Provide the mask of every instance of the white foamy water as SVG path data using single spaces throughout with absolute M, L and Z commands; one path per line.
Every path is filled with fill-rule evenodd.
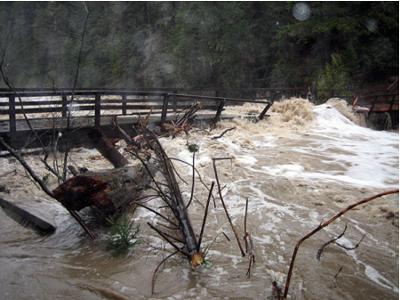
M 32 201 L 31 205 L 56 214 L 57 233 L 43 242 L 27 229 L 17 227 L 6 216 L 0 220 L 7 237 L 1 238 L 0 263 L 4 269 L 0 274 L 0 288 L 9 299 L 19 299 L 21 295 L 42 295 L 45 288 L 49 293 L 43 299 L 68 298 L 102 299 L 102 295 L 79 286 L 105 287 L 118 292 L 130 299 L 211 299 L 215 298 L 264 299 L 271 295 L 271 284 L 273 280 L 284 283 L 293 248 L 297 240 L 344 207 L 360 199 L 398 185 L 398 133 L 379 132 L 358 126 L 328 105 L 313 106 L 304 100 L 291 101 L 276 103 L 270 113 L 270 117 L 256 124 L 245 120 L 224 121 L 210 134 L 194 131 L 188 136 L 160 139 L 168 155 L 192 164 L 192 156 L 186 144 L 197 143 L 200 149 L 196 154 L 196 165 L 205 184 L 209 185 L 215 179 L 212 167 L 212 158 L 231 157 L 231 161 L 218 161 L 217 166 L 224 199 L 233 222 L 242 238 L 245 202 L 249 199 L 247 228 L 253 238 L 256 260 L 250 280 L 245 276 L 249 259 L 241 256 L 215 188 L 214 193 L 216 207 L 210 204 L 203 242 L 210 265 L 196 270 L 191 270 L 185 258 L 174 256 L 159 272 L 156 282 L 156 295 L 150 294 L 152 272 L 172 248 L 149 228 L 146 223 L 160 224 L 160 218 L 141 207 L 130 217 L 141 226 L 141 244 L 125 258 L 111 258 L 101 241 L 88 242 L 78 226 L 57 203 L 53 210 Z M 289 293 L 293 299 L 398 299 L 398 272 L 393 269 L 398 266 L 398 211 L 396 197 L 386 198 L 351 212 L 304 243 L 299 251 Z M 2 179 L 18 198 L 28 201 L 44 196 L 25 176 L 18 183 L 13 172 Z M 85 166 L 92 170 L 113 167 L 94 150 L 76 149 L 71 154 L 71 161 L 76 167 Z M 208 193 L 196 175 L 196 197 L 189 210 L 194 232 L 199 233 Z M 354 245 L 362 234 L 367 235 L 358 249 L 347 251 L 330 244 L 319 263 L 315 258 L 316 251 L 323 243 L 340 233 L 346 221 L 349 229 L 340 242 L 349 246 Z M 188 201 L 191 189 L 192 167 L 173 160 L 176 168 L 188 184 L 179 181 L 184 200 Z M 27 160 L 43 177 L 47 172 L 37 158 L 29 156 Z M 2 158 L 0 165 L 3 173 L 16 167 L 14 162 Z M 334 276 L 341 265 L 345 266 L 334 288 L 330 287 Z M 216 141 L 211 137 L 233 126 L 237 127 Z M 162 202 L 157 199 L 147 204 L 159 210 Z M 32 274 L 38 274 L 41 286 L 25 278 L 32 278 Z M 246 107 L 234 107 L 227 110 L 244 112 Z M 20 262 L 23 256 L 34 258 L 26 262 Z M 17 167 L 19 175 L 25 173 Z
M 324 104 L 314 108 L 315 120 L 305 139 L 309 141 L 289 150 L 302 154 L 315 156 L 339 167 L 328 170 L 321 168 L 306 168 L 298 163 L 263 166 L 263 170 L 270 175 L 313 180 L 330 181 L 337 181 L 352 185 L 369 186 L 380 188 L 398 187 L 398 155 L 399 151 L 398 144 L 398 133 L 376 131 L 356 125 L 340 113 L 334 108 Z

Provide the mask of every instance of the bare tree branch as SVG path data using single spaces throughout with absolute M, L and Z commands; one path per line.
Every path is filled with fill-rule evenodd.
M 337 213 L 325 222 L 321 222 L 321 224 L 313 230 L 300 239 L 296 244 L 293 252 L 289 268 L 285 284 L 284 294 L 283 295 L 283 299 L 287 298 L 290 282 L 297 253 L 299 248 L 303 242 L 333 222 L 347 212 L 358 206 L 366 203 L 383 196 L 393 194 L 399 193 L 399 189 L 395 189 L 393 190 L 385 191 L 370 197 L 361 200 L 353 204 L 348 206 Z

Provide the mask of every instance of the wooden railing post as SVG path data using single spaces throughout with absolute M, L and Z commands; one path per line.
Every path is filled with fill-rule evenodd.
M 9 98 L 9 130 L 11 138 L 16 134 L 16 118 L 15 101 L 15 97 L 14 95 L 10 95 Z
M 225 104 L 225 100 L 221 99 L 217 108 L 216 114 L 213 121 L 214 124 L 217 123 L 220 119 L 221 114 L 223 110 Z
M 260 120 L 262 120 L 267 112 L 270 108 L 272 106 L 272 102 L 268 102 L 267 106 L 266 106 L 260 114 L 258 118 Z
M 389 113 L 392 109 L 395 101 L 395 96 L 393 93 L 391 100 L 389 109 Z
M 98 127 L 100 126 L 100 122 L 101 106 L 101 97 L 99 93 L 96 93 L 95 96 L 95 126 Z
M 163 124 L 166 120 L 168 105 L 168 100 L 169 94 L 166 94 L 164 95 L 163 104 L 161 116 L 161 127 Z
M 62 117 L 66 117 L 67 115 L 67 97 L 66 95 L 62 95 Z
M 177 111 L 177 100 L 176 98 L 177 90 L 174 90 L 173 93 L 172 97 L 173 109 L 174 113 L 178 112 Z
M 372 112 L 373 114 L 373 111 L 375 107 L 376 103 L 378 99 L 378 96 L 375 96 L 372 104 L 368 113 L 368 117 Z
M 127 107 L 126 95 L 122 95 L 122 114 L 125 115 L 127 114 L 127 109 L 126 105 Z

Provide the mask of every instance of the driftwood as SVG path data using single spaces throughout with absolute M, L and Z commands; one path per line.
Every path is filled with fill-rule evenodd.
M 116 150 L 112 142 L 105 137 L 100 130 L 96 129 L 92 129 L 89 133 L 88 136 L 91 140 L 94 146 L 106 159 L 112 163 L 115 168 L 123 167 L 124 166 L 128 164 L 128 160 L 121 154 Z
M 163 200 L 171 210 L 178 223 L 180 233 L 182 234 L 184 241 L 184 249 L 173 247 L 178 251 L 186 255 L 194 267 L 203 263 L 203 258 L 202 254 L 198 252 L 198 242 L 193 230 L 187 210 L 175 174 L 174 168 L 171 161 L 164 150 L 157 138 L 151 131 L 144 131 L 144 137 L 154 152 L 157 160 L 159 169 L 163 175 L 166 186 L 166 194 L 163 192 L 161 193 Z M 161 234 L 157 229 L 157 233 Z M 172 245 L 174 244 L 169 241 Z
M 0 205 L 6 214 L 21 225 L 32 228 L 39 233 L 44 235 L 52 233 L 57 229 L 53 225 L 49 223 L 35 215 L 11 202 L 8 201 L 0 197 Z
M 120 168 L 110 170 L 106 170 L 98 172 L 88 172 L 74 176 L 56 188 L 53 192 L 55 198 L 63 204 L 67 209 L 78 211 L 88 206 L 93 206 L 100 210 L 105 215 L 110 215 L 122 209 L 134 200 L 150 182 L 150 178 L 142 165 L 138 161 L 134 164 Z
M 228 132 L 236 129 L 236 127 L 232 127 L 227 129 L 226 129 L 220 134 L 216 136 L 211 137 L 211 139 L 218 139 L 222 137 Z

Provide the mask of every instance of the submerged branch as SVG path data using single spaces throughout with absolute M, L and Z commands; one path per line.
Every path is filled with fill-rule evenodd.
M 236 127 L 230 127 L 232 128 L 225 129 L 220 135 L 211 137 L 211 139 L 215 140 L 218 139 L 222 137 L 228 132 L 236 129 Z
M 353 204 L 348 206 L 337 213 L 325 222 L 321 222 L 321 224 L 313 230 L 297 241 L 292 256 L 287 276 L 285 284 L 284 294 L 283 295 L 283 299 L 287 298 L 291 278 L 294 266 L 294 264 L 298 250 L 303 242 L 330 224 L 350 210 L 358 206 L 369 202 L 380 197 L 387 195 L 399 193 L 399 189 L 395 189 L 393 190 L 385 191 L 370 197 L 361 200 Z
M 316 257 L 318 261 L 321 257 L 325 248 L 326 247 L 330 244 L 335 242 L 342 237 L 343 237 L 347 229 L 347 224 L 346 224 L 342 233 L 336 237 L 332 239 L 325 243 L 318 249 Z

